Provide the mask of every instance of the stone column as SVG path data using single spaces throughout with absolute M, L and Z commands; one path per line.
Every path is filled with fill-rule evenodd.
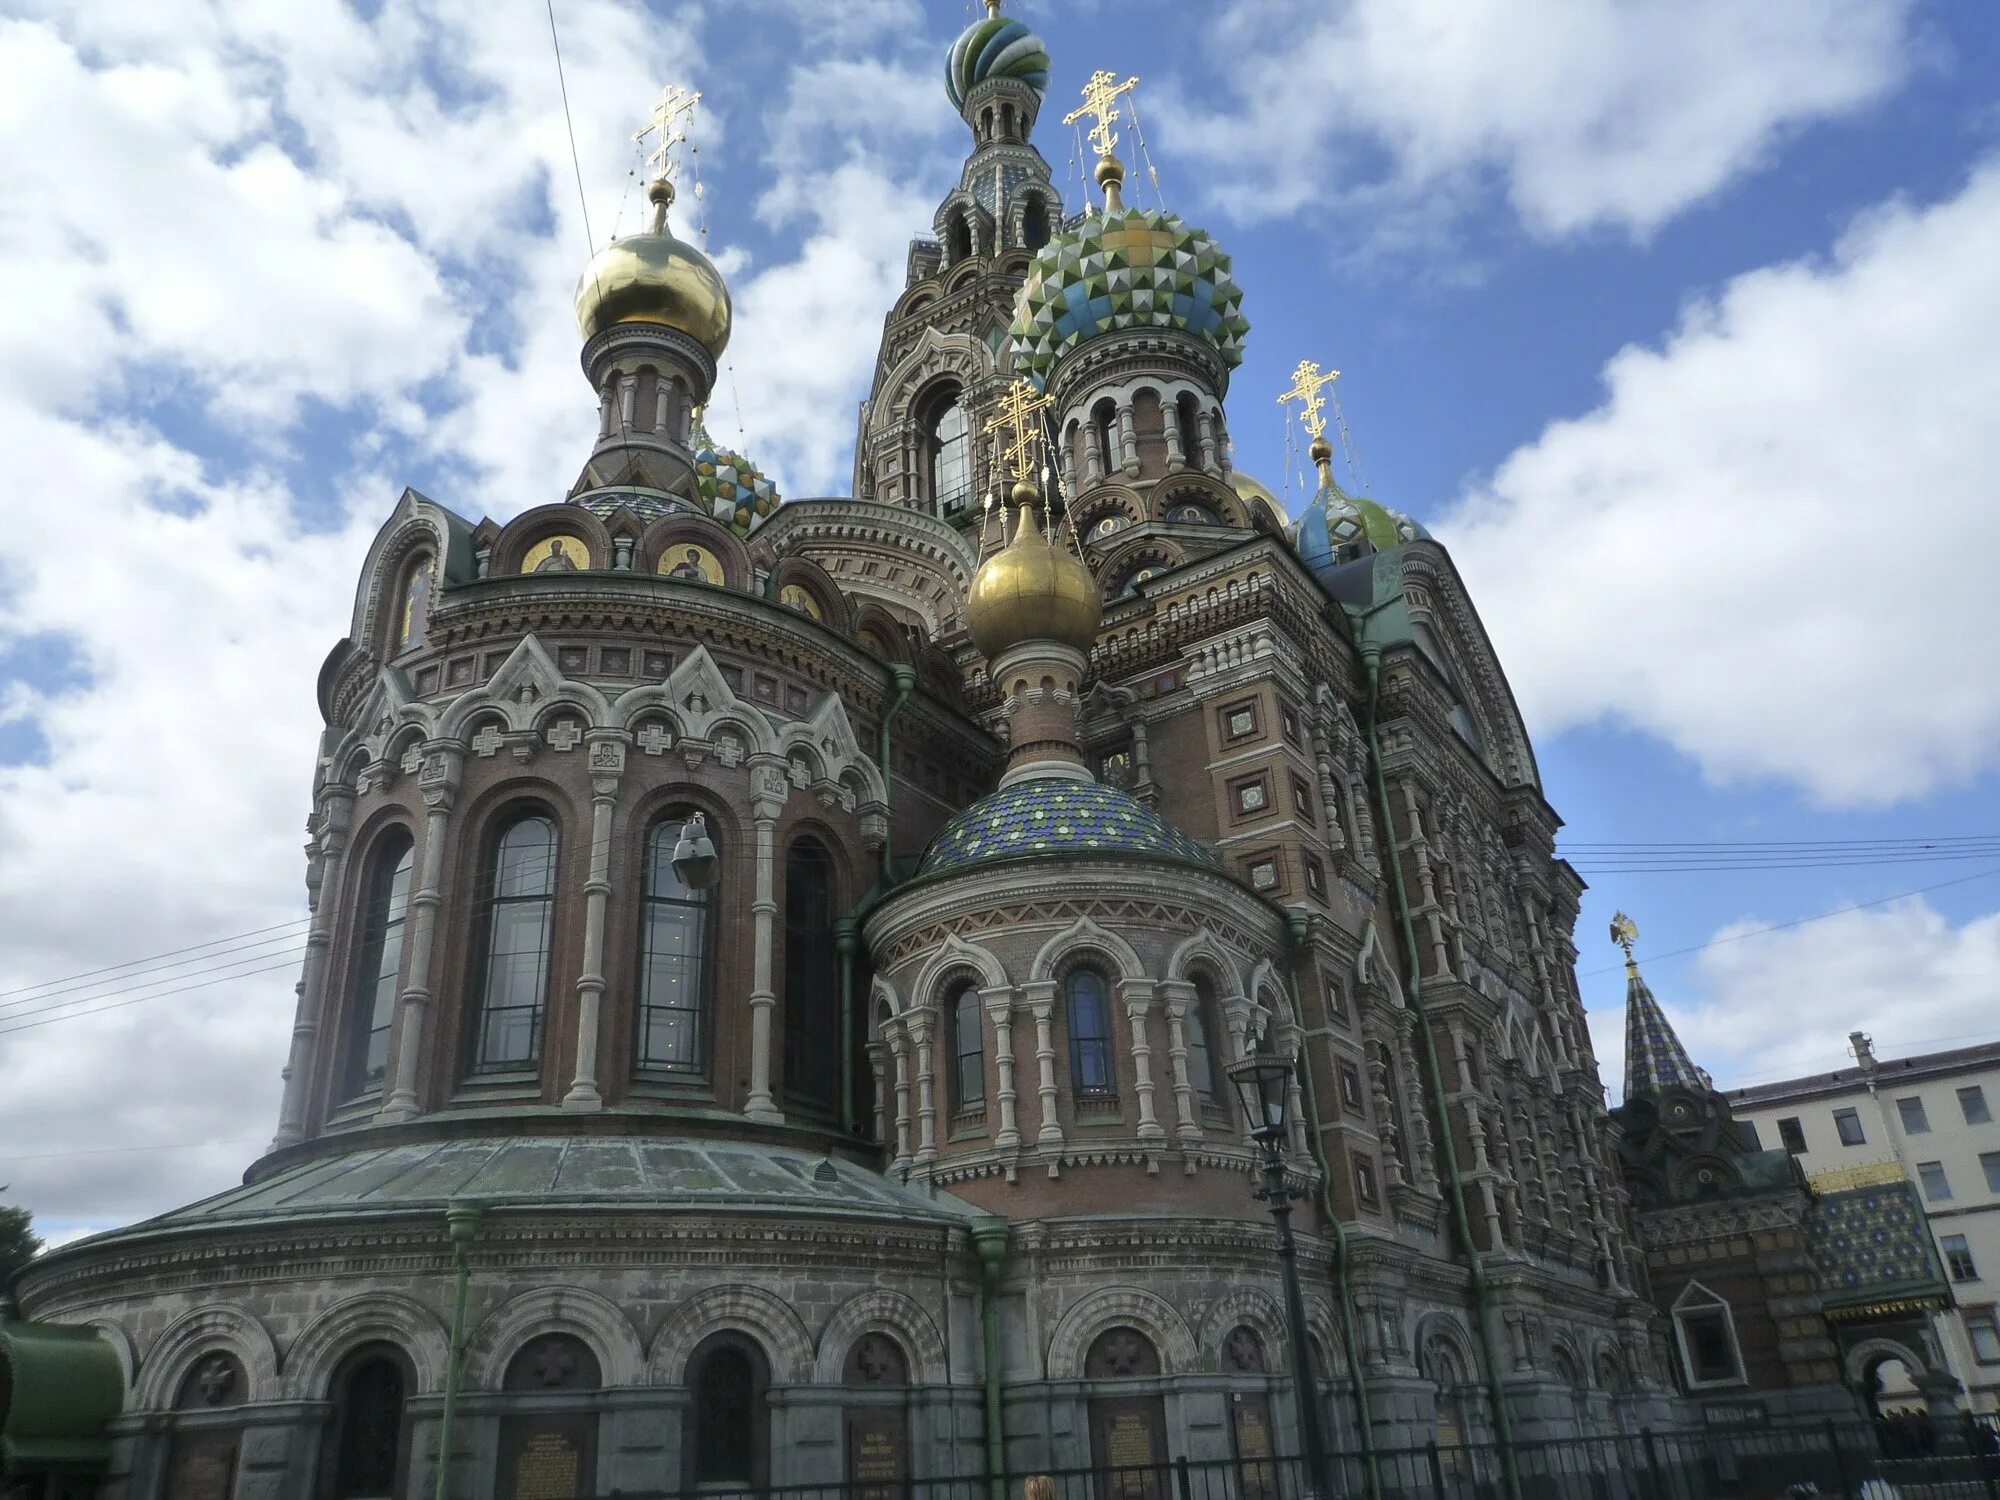
M 655 432 L 663 436 L 668 435 L 669 408 L 669 383 L 664 379 L 657 381 L 654 428 Z
M 894 1062 L 895 1082 L 895 1153 L 891 1168 L 907 1171 L 911 1160 L 910 1137 L 910 1086 L 908 1061 L 909 1043 L 906 1032 L 899 1021 L 887 1034 Z
M 1163 423 L 1167 453 L 1167 467 L 1169 472 L 1178 472 L 1186 468 L 1186 458 L 1183 448 L 1180 427 L 1178 401 L 1163 395 L 1162 402 Z
M 1217 444 L 1214 419 L 1211 410 L 1199 409 L 1196 418 L 1196 424 L 1201 467 L 1212 472 L 1217 466 L 1216 456 Z
M 379 1115 L 386 1122 L 411 1118 L 421 1112 L 417 1089 L 427 1011 L 431 999 L 430 972 L 433 954 L 436 912 L 441 903 L 441 884 L 450 813 L 463 766 L 463 747 L 455 742 L 425 747 L 419 785 L 426 807 L 416 886 L 410 898 L 405 983 L 398 1000 L 393 1063 L 394 1084 Z
M 1061 444 L 1061 456 L 1060 463 L 1064 489 L 1064 497 L 1066 501 L 1074 498 L 1077 493 L 1077 471 L 1073 438 L 1065 437 Z
M 995 1146 L 1002 1150 L 1018 1148 L 1022 1140 L 1017 1117 L 1017 1096 L 1011 1025 L 1012 991 L 1004 986 L 979 991 L 982 1006 L 989 1021 L 998 1076 L 999 1129 L 994 1139 Z
M 618 383 L 618 407 L 621 427 L 622 431 L 629 433 L 633 426 L 635 413 L 636 375 L 628 375 L 621 376 Z
M 1118 404 L 1116 417 L 1119 432 L 1123 473 L 1129 478 L 1137 477 L 1140 472 L 1140 459 L 1132 401 L 1128 398 Z
M 313 1067 L 322 1016 L 333 929 L 340 902 L 354 792 L 346 786 L 330 785 L 324 789 L 314 825 L 313 856 L 309 878 L 311 916 L 289 1057 L 283 1072 L 283 1090 L 278 1128 L 270 1146 L 274 1151 L 302 1140 L 307 1090 Z
M 1057 1113 L 1057 1090 L 1055 1074 L 1055 1050 L 1052 1025 L 1055 985 L 1054 981 L 1037 981 L 1025 987 L 1027 1003 L 1035 1020 L 1041 1113 L 1037 1142 L 1044 1147 L 1060 1148 L 1065 1140 Z
M 598 436 L 600 441 L 606 439 L 611 435 L 614 392 L 612 385 L 607 383 L 600 395 L 600 424 Z
M 1186 980 L 1167 980 L 1160 984 L 1168 1026 L 1169 1057 L 1177 1120 L 1175 1133 L 1183 1142 L 1198 1143 L 1203 1136 L 1193 1095 L 1186 1042 L 1186 1019 L 1197 998 L 1195 986 Z
M 775 826 L 791 787 L 781 758 L 762 754 L 751 758 L 752 810 L 755 839 L 755 882 L 753 904 L 754 953 L 752 990 L 749 1001 L 751 1024 L 750 1085 L 743 1112 L 751 1118 L 772 1124 L 784 1119 L 774 1102 L 771 1085 L 773 1014 L 776 1002 L 773 986 L 773 954 L 775 915 Z
M 885 1146 L 890 1140 L 891 1121 L 887 1091 L 887 1075 L 888 1055 L 886 1043 L 878 1037 L 865 1044 L 874 1086 L 876 1140 Z
M 1166 1132 L 1156 1118 L 1150 1060 L 1152 1051 L 1146 1025 L 1153 1007 L 1153 986 L 1150 981 L 1124 980 L 1120 986 L 1125 1004 L 1131 1040 L 1131 1053 L 1134 1075 L 1134 1091 L 1138 1109 L 1137 1137 L 1148 1140 L 1164 1140 Z
M 1096 422 L 1086 414 L 1084 425 L 1086 456 L 1086 487 L 1092 487 L 1102 482 L 1106 476 L 1108 460 Z
M 586 900 L 583 954 L 576 989 L 578 1004 L 578 1029 L 574 1078 L 561 1103 L 565 1109 L 587 1111 L 601 1109 L 603 1100 L 597 1082 L 597 1059 L 601 1032 L 602 1000 L 606 985 L 603 969 L 605 913 L 611 887 L 609 874 L 616 795 L 625 765 L 626 735 L 620 730 L 592 729 L 585 734 L 592 789 L 592 839 L 585 893 Z
M 928 1013 L 920 1013 L 911 1020 L 911 1043 L 915 1054 L 917 1078 L 919 1136 L 914 1161 L 920 1166 L 934 1162 L 938 1155 L 933 1042 L 935 1033 Z

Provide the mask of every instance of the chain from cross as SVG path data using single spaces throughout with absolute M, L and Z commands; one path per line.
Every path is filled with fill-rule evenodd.
M 1063 124 L 1073 124 L 1088 114 L 1095 121 L 1088 135 L 1099 156 L 1110 156 L 1118 138 L 1111 126 L 1120 117 L 1116 105 L 1117 96 L 1130 92 L 1139 80 L 1136 75 L 1128 77 L 1122 82 L 1115 82 L 1116 75 L 1109 70 L 1098 69 L 1094 72 L 1083 88 L 1084 103 L 1064 117 Z
M 1324 414 L 1326 399 L 1321 393 L 1323 388 L 1338 378 L 1340 371 L 1322 371 L 1315 361 L 1308 359 L 1300 362 L 1293 372 L 1293 386 L 1277 398 L 1280 405 L 1295 401 L 1301 402 L 1301 421 L 1312 438 L 1322 437 L 1327 424 Z
M 1032 382 L 1018 377 L 1000 396 L 994 417 L 987 425 L 987 432 L 1009 431 L 1011 436 L 1005 452 L 1015 477 L 1024 479 L 1031 474 L 1034 445 L 1040 434 L 1040 423 L 1035 420 L 1038 413 L 1052 404 L 1052 397 L 1036 394 Z
M 687 134 L 683 118 L 690 115 L 702 97 L 698 91 L 690 93 L 674 84 L 665 89 L 649 115 L 647 124 L 633 135 L 632 139 L 643 147 L 649 137 L 658 137 L 645 159 L 657 177 L 673 178 L 678 165 L 672 156 L 673 148 L 686 140 Z

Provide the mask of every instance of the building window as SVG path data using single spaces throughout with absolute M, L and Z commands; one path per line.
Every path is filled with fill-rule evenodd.
M 832 859 L 824 847 L 812 839 L 800 839 L 791 846 L 785 866 L 785 898 L 784 1087 L 790 1099 L 821 1113 L 832 1114 L 838 1098 L 838 965 L 833 939 L 834 903 Z
M 706 1062 L 713 891 L 689 888 L 674 871 L 672 860 L 680 832 L 694 810 L 680 807 L 664 813 L 648 834 L 641 938 L 637 1065 L 642 1071 L 700 1075 Z
M 1857 1111 L 1853 1109 L 1840 1109 L 1833 1112 L 1833 1117 L 1839 1139 L 1844 1146 L 1855 1146 L 1865 1144 L 1865 1135 Z
M 1728 1304 L 1700 1284 L 1692 1281 L 1674 1302 L 1672 1315 L 1686 1382 L 1691 1390 L 1745 1382 L 1733 1318 Z
M 984 1109 L 986 1081 L 983 1044 L 983 1014 L 977 988 L 968 982 L 959 988 L 950 1004 L 952 1060 L 951 1081 L 953 1110 L 959 1112 L 974 1112 Z
M 429 606 L 433 584 L 432 560 L 427 554 L 417 558 L 408 568 L 400 597 L 400 609 L 397 624 L 397 647 L 399 651 L 414 649 L 423 645 L 426 639 Z
M 555 824 L 544 815 L 526 814 L 507 825 L 494 846 L 487 873 L 482 918 L 484 941 L 481 994 L 472 1066 L 473 1074 L 488 1074 L 535 1068 L 540 1057 L 552 923 L 558 841 Z
M 1194 1002 L 1187 1020 L 1185 1035 L 1190 1086 L 1200 1104 L 1213 1104 L 1218 1101 L 1216 1072 L 1214 1061 L 1214 1006 L 1213 997 L 1205 981 L 1196 980 Z
M 1933 1202 L 1950 1201 L 1953 1195 L 1944 1167 L 1940 1161 L 1918 1163 L 1918 1172 L 1926 1198 Z M 1997 1176 L 1995 1168 L 2000 1168 L 2000 1153 L 1992 1157 L 1988 1170 L 1989 1180 Z
M 1328 1015 L 1331 1019 L 1344 1022 L 1348 1019 L 1344 998 L 1337 980 L 1329 978 L 1325 985 L 1325 1003 Z
M 956 387 L 950 387 L 935 397 L 927 409 L 924 422 L 924 448 L 930 497 L 935 513 L 943 517 L 955 514 L 965 508 L 972 494 L 972 463 L 968 417 Z
M 404 934 L 413 863 L 413 844 L 408 831 L 398 829 L 385 836 L 377 847 L 369 871 L 351 985 L 350 1014 L 342 1081 L 343 1098 L 350 1099 L 381 1089 L 385 1074 L 404 946 Z
M 1780 1139 L 1784 1150 L 1794 1155 L 1804 1154 L 1807 1149 L 1801 1121 L 1796 1117 L 1781 1118 L 1777 1123 Z
M 1980 1155 L 1980 1160 L 1988 1188 L 1991 1192 L 2000 1193 L 2000 1152 L 1985 1152 Z
M 1964 1315 L 1964 1323 L 1974 1357 L 1981 1365 L 2000 1364 L 2000 1320 L 1992 1306 L 1979 1310 L 1967 1310 Z
M 1279 883 L 1276 863 L 1274 859 L 1266 857 L 1253 861 L 1248 868 L 1249 881 L 1253 889 L 1261 892 L 1275 889 Z
M 1918 1096 L 1899 1098 L 1896 1102 L 1901 1125 L 1906 1134 L 1929 1133 L 1930 1129 L 1923 1100 Z
M 769 1444 L 768 1365 L 760 1348 L 739 1333 L 723 1332 L 709 1336 L 691 1355 L 684 1380 L 693 1395 L 688 1412 L 689 1432 L 683 1441 L 684 1473 L 688 1489 L 700 1484 L 760 1488 L 767 1480 Z
M 1763 1150 L 1755 1121 L 1743 1120 L 1736 1122 L 1739 1138 L 1745 1152 L 1755 1153 Z
M 1261 813 L 1269 807 L 1269 779 L 1261 774 L 1238 782 L 1231 789 L 1234 812 L 1239 818 Z
M 330 1500 L 364 1500 L 398 1494 L 405 1449 L 404 1415 L 407 1386 L 401 1359 L 379 1344 L 359 1352 L 335 1378 L 332 1390 L 332 1441 L 334 1460 Z
M 1360 1117 L 1366 1117 L 1359 1067 L 1353 1062 L 1342 1059 L 1338 1064 L 1339 1085 L 1342 1107 L 1350 1114 Z
M 1324 867 L 1318 856 L 1311 853 L 1305 853 L 1303 862 L 1307 889 L 1310 894 L 1323 900 L 1326 894 L 1326 881 Z
M 1260 723 L 1257 705 L 1253 700 L 1227 706 L 1220 710 L 1220 721 L 1225 742 L 1234 743 L 1254 737 L 1260 733 Z
M 1317 820 L 1314 809 L 1311 788 L 1303 777 L 1293 775 L 1290 782 L 1294 811 L 1310 826 L 1317 826 Z
M 1353 1163 L 1355 1188 L 1357 1199 L 1362 1205 L 1375 1206 L 1379 1201 L 1374 1167 L 1368 1159 L 1356 1156 Z
M 1966 1125 L 1989 1123 L 1992 1117 L 1981 1086 L 1974 1085 L 1957 1089 L 1956 1093 Z
M 1970 1252 L 1967 1236 L 1963 1234 L 1949 1234 L 1941 1236 L 1940 1243 L 1949 1276 L 1955 1282 L 1970 1282 L 1978 1279 L 1978 1274 Z
M 1078 1099 L 1105 1100 L 1115 1096 L 1115 1076 L 1112 1053 L 1112 1033 L 1108 990 L 1103 976 L 1091 968 L 1076 968 L 1068 976 L 1065 995 L 1067 1020 L 1070 1038 L 1072 1090 Z

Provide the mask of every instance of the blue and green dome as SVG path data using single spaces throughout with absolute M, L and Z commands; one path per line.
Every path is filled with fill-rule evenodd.
M 1365 540 L 1375 552 L 1382 552 L 1403 544 L 1429 538 L 1429 532 L 1409 516 L 1370 497 L 1351 495 L 1328 479 L 1299 519 L 1294 539 L 1295 549 L 1309 567 L 1337 560 L 1345 549 Z
M 967 27 L 950 49 L 947 64 L 947 88 L 954 107 L 962 107 L 965 98 L 976 85 L 990 78 L 1014 78 L 1043 93 L 1049 82 L 1050 59 L 1042 41 L 1019 20 L 992 14 Z
M 1173 328 L 1208 340 L 1228 370 L 1240 365 L 1249 324 L 1242 311 L 1242 290 L 1233 277 L 1231 259 L 1208 233 L 1165 211 L 1117 208 L 1090 214 L 1075 227 L 1056 235 L 1036 254 L 1016 304 L 1010 335 L 1015 369 L 1042 383 L 1065 354 L 1085 341 L 1116 329 Z
M 1050 854 L 1105 854 L 1148 857 L 1220 870 L 1219 860 L 1204 844 L 1172 828 L 1160 816 L 1125 792 L 1103 784 L 1053 777 L 1025 779 L 985 797 L 947 822 L 922 855 L 918 873 L 925 875 Z
M 748 537 L 774 512 L 782 502 L 773 484 L 752 461 L 715 443 L 704 429 L 696 427 L 695 471 L 698 489 L 713 518 L 733 528 L 739 537 Z

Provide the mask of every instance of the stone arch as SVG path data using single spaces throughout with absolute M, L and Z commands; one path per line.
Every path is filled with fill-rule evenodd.
M 845 596 L 825 568 L 808 558 L 792 553 L 780 559 L 774 572 L 771 585 L 771 601 L 778 602 L 781 591 L 788 587 L 797 587 L 812 599 L 820 611 L 819 623 L 838 634 L 852 635 L 851 609 Z
M 1412 1347 L 1416 1355 L 1416 1361 L 1425 1378 L 1435 1381 L 1434 1368 L 1428 1360 L 1434 1348 L 1447 1350 L 1458 1371 L 1460 1385 L 1472 1383 L 1476 1369 L 1470 1337 L 1458 1319 L 1448 1312 L 1432 1311 L 1419 1318 Z
M 83 1325 L 97 1333 L 112 1349 L 120 1365 L 123 1392 L 134 1392 L 138 1361 L 136 1348 L 130 1335 L 122 1325 L 107 1318 L 92 1319 Z
M 1223 983 L 1217 994 L 1217 1000 L 1224 1000 L 1242 991 L 1243 977 L 1238 965 L 1210 930 L 1202 927 L 1182 941 L 1170 956 L 1165 975 L 1167 979 L 1193 979 L 1193 968 L 1204 962 L 1211 966 Z
M 1590 1367 L 1590 1373 L 1598 1389 L 1610 1395 L 1625 1395 L 1630 1386 L 1625 1364 L 1616 1345 L 1606 1338 L 1598 1343 Z
M 376 1292 L 354 1297 L 324 1312 L 293 1342 L 286 1355 L 284 1388 L 289 1399 L 326 1400 L 329 1383 L 342 1359 L 363 1343 L 382 1342 L 393 1345 L 408 1359 L 416 1374 L 415 1394 L 441 1392 L 450 1355 L 450 1331 L 434 1311 L 411 1298 L 396 1293 Z
M 1052 1329 L 1046 1351 L 1046 1370 L 1048 1379 L 1082 1379 L 1085 1355 L 1099 1334 L 1119 1324 L 1128 1324 L 1150 1337 L 1161 1358 L 1163 1375 L 1177 1375 L 1194 1371 L 1200 1362 L 1194 1338 L 1181 1314 L 1161 1296 L 1134 1286 L 1114 1286 L 1091 1291 L 1070 1306 Z
M 1859 1341 L 1845 1353 L 1843 1365 L 1846 1381 L 1853 1390 L 1864 1393 L 1868 1388 L 1868 1377 L 1875 1367 L 1889 1359 L 1898 1360 L 1914 1377 L 1933 1369 L 1932 1363 L 1908 1344 L 1885 1336 L 1876 1336 Z
M 1147 518 L 1145 504 L 1137 491 L 1119 483 L 1104 483 L 1093 487 L 1080 500 L 1075 510 L 1074 521 L 1079 534 L 1088 540 L 1097 523 L 1109 517 L 1118 517 L 1125 525 L 1139 525 Z
M 524 512 L 503 526 L 492 548 L 488 576 L 505 576 L 519 573 L 523 557 L 538 542 L 558 533 L 577 536 L 587 548 L 589 569 L 599 570 L 611 567 L 611 539 L 603 521 L 586 507 L 556 501 Z
M 640 1340 L 625 1310 L 598 1293 L 574 1287 L 543 1287 L 518 1295 L 486 1317 L 466 1345 L 465 1360 L 469 1387 L 478 1390 L 500 1390 L 510 1361 L 528 1339 L 544 1333 L 565 1332 L 582 1339 L 595 1353 L 605 1386 L 637 1385 L 643 1381 L 645 1365 Z
M 456 582 L 469 561 L 462 533 L 457 555 L 452 554 L 451 523 L 442 509 L 412 490 L 405 489 L 396 508 L 375 537 L 362 567 L 348 636 L 356 643 L 381 642 L 386 637 L 377 627 L 385 621 L 397 598 L 397 588 L 415 551 L 430 550 L 435 560 L 437 585 L 441 586 L 449 573 Z
M 934 1321 L 920 1303 L 906 1294 L 889 1288 L 878 1288 L 853 1295 L 836 1310 L 820 1337 L 813 1378 L 820 1384 L 839 1385 L 848 1351 L 856 1339 L 866 1332 L 883 1332 L 895 1339 L 910 1359 L 913 1385 L 944 1386 L 949 1380 L 946 1347 Z
M 887 801 L 887 790 L 875 759 L 863 750 L 840 695 L 829 692 L 809 719 L 789 721 L 777 731 L 772 748 L 789 758 L 794 749 L 807 750 L 820 767 L 823 779 L 833 783 L 849 783 L 858 803 L 877 804 Z M 824 786 L 813 789 L 824 793 Z
M 1106 598 L 1116 599 L 1135 586 L 1140 572 L 1151 569 L 1155 574 L 1179 568 L 1186 560 L 1185 550 L 1177 544 L 1157 537 L 1141 537 L 1107 556 L 1099 572 Z
M 169 1410 L 184 1378 L 200 1356 L 222 1348 L 240 1360 L 247 1378 L 246 1404 L 270 1400 L 276 1395 L 279 1363 L 275 1342 L 261 1320 L 236 1307 L 217 1305 L 194 1310 L 181 1317 L 156 1340 L 138 1368 L 136 1407 L 141 1410 Z
M 954 934 L 948 936 L 920 971 L 910 987 L 910 1008 L 935 1007 L 941 999 L 940 984 L 956 972 L 970 970 L 977 974 L 983 988 L 1007 987 L 1010 981 L 999 959 L 988 950 L 970 944 Z
M 596 688 L 565 676 L 537 637 L 529 632 L 488 682 L 455 698 L 440 718 L 437 731 L 442 738 L 463 739 L 468 722 L 482 710 L 497 712 L 514 732 L 530 731 L 552 708 L 567 707 L 585 716 L 585 728 L 601 726 L 610 719 L 610 704 Z
M 1242 529 L 1250 526 L 1243 500 L 1232 487 L 1198 471 L 1177 473 L 1154 488 L 1149 497 L 1149 519 L 1164 522 L 1177 504 L 1195 504 L 1211 512 L 1222 526 Z
M 1198 1367 L 1205 1371 L 1219 1371 L 1223 1342 L 1237 1326 L 1247 1326 L 1257 1333 L 1272 1361 L 1282 1359 L 1287 1348 L 1287 1326 L 1282 1310 L 1270 1294 L 1258 1288 L 1240 1287 L 1216 1299 L 1203 1315 L 1197 1337 Z
M 746 592 L 752 587 L 752 567 L 747 549 L 732 527 L 710 517 L 686 512 L 676 512 L 660 518 L 647 527 L 638 545 L 635 566 L 649 576 L 659 576 L 660 561 L 677 541 L 702 546 L 714 554 L 723 571 L 725 587 Z
M 814 1348 L 805 1326 L 791 1306 L 765 1289 L 743 1283 L 711 1287 L 686 1301 L 670 1314 L 656 1335 L 646 1364 L 652 1384 L 679 1385 L 693 1350 L 710 1334 L 726 1330 L 748 1333 L 762 1345 L 770 1361 L 774 1383 L 803 1384 L 812 1378 Z
M 1114 981 L 1143 980 L 1148 977 L 1137 953 L 1125 939 L 1104 928 L 1088 917 L 1081 917 L 1047 941 L 1032 960 L 1029 978 L 1031 983 L 1055 979 L 1059 966 L 1065 966 L 1071 954 L 1087 950 L 1099 954 L 1112 965 Z

